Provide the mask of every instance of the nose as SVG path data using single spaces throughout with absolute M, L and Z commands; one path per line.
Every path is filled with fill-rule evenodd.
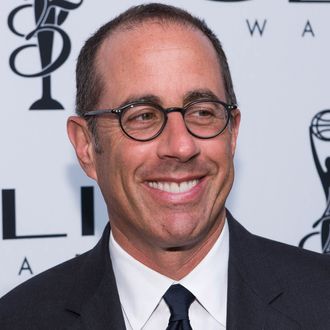
M 159 138 L 158 150 L 157 150 L 159 158 L 163 159 L 167 158 L 171 158 L 175 159 L 180 162 L 186 162 L 195 157 L 200 153 L 200 148 L 197 139 L 190 134 L 186 127 L 181 113 L 177 112 L 173 112 L 168 115 L 168 119 L 165 127 Z

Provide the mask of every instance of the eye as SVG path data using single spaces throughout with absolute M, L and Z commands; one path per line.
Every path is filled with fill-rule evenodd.
M 192 116 L 201 117 L 207 117 L 214 116 L 214 110 L 210 109 L 202 108 L 194 110 L 191 113 Z
M 144 113 L 137 114 L 134 118 L 133 116 L 133 120 L 143 121 L 152 120 L 155 118 L 155 114 L 152 112 L 142 112 Z
M 129 122 L 133 122 L 152 121 L 157 120 L 157 117 L 159 117 L 158 112 L 156 109 L 150 106 L 138 106 L 128 110 L 125 114 L 125 121 Z
M 210 103 L 204 102 L 206 103 L 200 103 L 194 104 L 188 108 L 186 114 L 186 118 L 192 120 L 199 120 L 203 121 L 205 120 L 209 120 L 219 115 L 217 105 L 211 102 Z
M 193 104 L 189 106 L 185 114 L 185 121 L 191 128 L 199 126 L 200 127 L 222 126 L 226 121 L 227 117 L 225 108 L 221 103 L 210 101 L 200 102 Z
M 162 112 L 154 106 L 146 104 L 140 104 L 129 108 L 124 112 L 123 112 L 121 121 L 124 128 L 130 132 L 138 130 L 140 131 L 144 130 L 157 129 L 161 126 L 164 120 L 164 116 Z

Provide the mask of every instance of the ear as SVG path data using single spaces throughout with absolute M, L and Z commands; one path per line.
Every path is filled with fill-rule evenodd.
M 241 117 L 241 113 L 239 109 L 232 110 L 230 126 L 231 134 L 231 146 L 232 154 L 234 157 L 236 146 L 239 129 Z
M 91 134 L 87 126 L 87 122 L 82 118 L 78 116 L 72 116 L 68 118 L 67 125 L 67 130 L 69 138 L 75 150 L 78 159 L 80 164 L 87 176 L 97 181 L 97 176 L 95 162 L 95 154 L 93 142 Z

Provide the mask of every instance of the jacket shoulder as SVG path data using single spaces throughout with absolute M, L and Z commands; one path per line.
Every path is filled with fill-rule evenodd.
M 65 304 L 69 297 L 75 282 L 75 275 L 85 262 L 89 252 L 58 265 L 35 276 L 29 280 L 21 284 L 12 290 L 0 299 L 0 329 L 27 329 L 29 324 L 35 324 L 35 320 L 39 319 L 41 324 L 43 324 L 43 318 L 46 324 L 56 318 L 63 318 L 62 312 L 64 308 Z
M 247 260 L 255 262 L 262 268 L 272 269 L 275 276 L 280 276 L 288 282 L 293 281 L 296 285 L 301 280 L 306 281 L 310 280 L 319 281 L 326 280 L 330 287 L 330 256 L 314 252 L 259 236 L 251 233 L 242 226 L 230 215 L 229 223 L 230 235 L 232 242 L 231 246 L 232 258 L 240 262 Z
M 248 308 L 252 306 L 260 313 L 261 309 L 266 314 L 259 314 L 260 318 L 270 317 L 271 315 L 277 319 L 280 315 L 285 316 L 300 325 L 302 329 L 330 329 L 330 310 L 328 302 L 330 298 L 330 256 L 320 254 L 258 236 L 250 233 L 230 216 L 228 218 L 230 237 L 229 276 L 229 301 L 236 309 L 231 319 L 235 319 L 237 312 L 236 306 L 238 301 L 242 304 L 246 304 Z
M 263 257 L 271 261 L 274 268 L 285 273 L 288 280 L 293 279 L 296 283 L 300 281 L 297 275 L 304 275 L 304 280 L 312 280 L 319 281 L 323 279 L 330 285 L 330 256 L 325 254 L 318 253 L 283 243 L 275 241 L 255 235 L 253 235 L 257 248 L 263 251 Z
M 36 276 L 17 287 L 0 299 L 0 330 L 37 329 L 65 329 L 81 322 L 80 314 L 86 306 L 90 308 L 91 301 L 100 290 L 101 283 L 106 284 L 101 288 L 108 291 L 106 297 L 110 296 L 117 304 L 117 299 L 116 287 L 111 264 L 108 247 L 110 228 L 108 223 L 101 238 L 95 247 L 87 252 L 79 256 L 52 268 Z

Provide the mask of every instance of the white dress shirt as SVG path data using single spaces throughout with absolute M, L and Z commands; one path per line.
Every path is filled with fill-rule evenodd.
M 212 248 L 204 258 L 192 271 L 178 282 L 159 273 L 149 268 L 135 259 L 122 249 L 116 241 L 111 232 L 109 245 L 111 258 L 117 285 L 126 327 L 129 330 L 161 330 L 167 328 L 170 315 L 170 310 L 162 297 L 169 287 L 173 284 L 179 283 L 193 293 L 196 299 L 189 308 L 189 317 L 191 325 L 194 330 L 221 330 L 226 328 L 227 296 L 228 269 L 229 247 L 229 232 L 227 223 L 226 221 L 221 234 Z

